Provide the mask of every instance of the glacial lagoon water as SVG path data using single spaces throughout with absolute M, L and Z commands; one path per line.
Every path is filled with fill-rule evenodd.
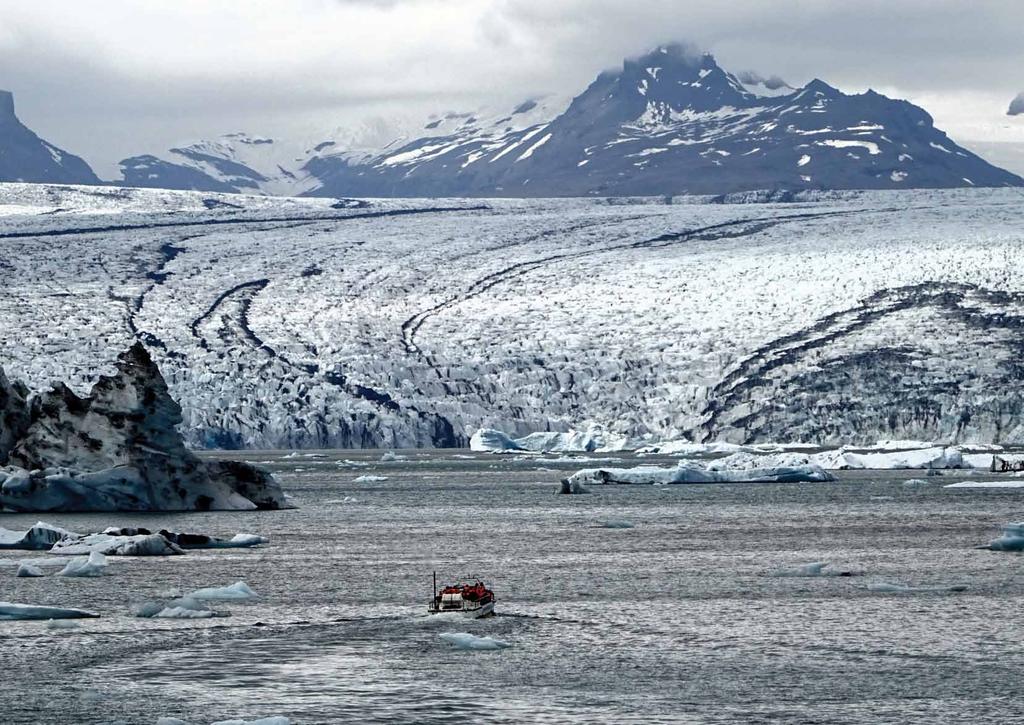
M 47 558 L 38 552 L 0 552 L 0 600 L 87 608 L 103 617 L 56 630 L 41 622 L 0 622 L 0 723 L 154 723 L 163 715 L 201 724 L 231 717 L 289 716 L 294 723 L 751 723 L 1008 722 L 1024 715 L 1022 556 L 981 550 L 1007 521 L 1024 520 L 1024 489 L 943 489 L 968 475 L 957 471 L 906 486 L 923 472 L 845 472 L 838 483 L 605 487 L 581 496 L 555 496 L 558 479 L 588 463 L 571 456 L 499 456 L 458 451 L 405 451 L 385 462 L 380 451 L 331 451 L 296 454 L 250 452 L 244 457 L 271 467 L 302 508 L 293 511 L 159 515 L 1 515 L 0 526 L 19 530 L 43 519 L 80 532 L 127 524 L 228 535 L 240 532 L 269 535 L 271 544 L 252 550 L 197 551 L 170 558 L 111 558 L 106 577 L 15 579 L 15 560 Z M 479 574 L 497 591 L 499 617 L 479 622 L 425 614 L 433 569 L 443 578 Z M 157 620 L 132 617 L 132 605 L 242 579 L 260 595 L 255 601 L 212 603 L 227 616 L 204 620 Z M 468 632 L 510 642 L 511 648 L 491 652 L 457 651 L 438 636 L 446 632 Z M 854 577 L 787 578 L 768 575 L 819 560 Z M 967 591 L 884 593 L 867 588 L 880 581 L 927 587 L 963 584 Z M 601 465 L 632 465 L 634 455 L 589 455 Z M 356 482 L 361 475 L 387 479 Z

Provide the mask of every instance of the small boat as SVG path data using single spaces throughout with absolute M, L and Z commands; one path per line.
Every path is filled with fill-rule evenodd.
M 479 579 L 447 585 L 438 590 L 436 572 L 434 572 L 433 597 L 428 606 L 428 613 L 433 614 L 452 612 L 460 613 L 469 618 L 479 618 L 494 616 L 495 597 L 493 592 Z

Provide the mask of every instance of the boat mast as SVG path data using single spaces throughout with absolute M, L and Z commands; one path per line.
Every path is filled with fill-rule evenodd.
M 433 594 L 432 601 L 435 601 L 437 596 L 436 572 L 436 569 L 433 573 Z

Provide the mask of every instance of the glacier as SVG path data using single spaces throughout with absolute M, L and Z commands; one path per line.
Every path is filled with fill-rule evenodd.
M 464 447 L 479 429 L 497 430 L 512 439 L 599 429 L 639 445 L 810 443 L 829 448 L 888 439 L 1014 445 L 1024 443 L 1024 377 L 1020 373 L 1019 323 L 1024 316 L 1024 282 L 1011 269 L 1021 252 L 1024 207 L 1014 189 L 806 194 L 794 202 L 770 196 L 740 204 L 708 199 L 366 200 L 365 207 L 333 209 L 330 199 L 286 199 L 213 193 L 0 184 L 0 271 L 7 291 L 0 299 L 0 337 L 7 375 L 25 386 L 0 386 L 11 400 L 42 393 L 57 378 L 79 397 L 116 366 L 116 352 L 141 340 L 164 374 L 170 393 L 180 403 L 184 443 L 195 448 L 357 448 Z M 231 207 L 203 205 L 203 199 L 225 200 Z

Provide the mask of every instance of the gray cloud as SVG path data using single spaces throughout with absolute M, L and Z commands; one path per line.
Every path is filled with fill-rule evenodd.
M 1024 5 L 1017 0 L 900 0 L 879 0 L 770 3 L 759 0 L 733 0 L 728 3 L 673 0 L 277 0 L 82 0 L 65 3 L 0 0 L 0 87 L 14 90 L 20 114 L 30 126 L 103 168 L 120 157 L 232 130 L 314 134 L 371 114 L 420 113 L 513 100 L 545 93 L 569 94 L 580 91 L 599 72 L 662 42 L 685 41 L 713 52 L 727 69 L 779 76 L 796 86 L 818 76 L 851 92 L 872 87 L 913 99 L 937 99 L 937 120 L 953 133 L 1004 115 L 1005 99 L 1020 89 L 1018 70 L 1024 66 Z

